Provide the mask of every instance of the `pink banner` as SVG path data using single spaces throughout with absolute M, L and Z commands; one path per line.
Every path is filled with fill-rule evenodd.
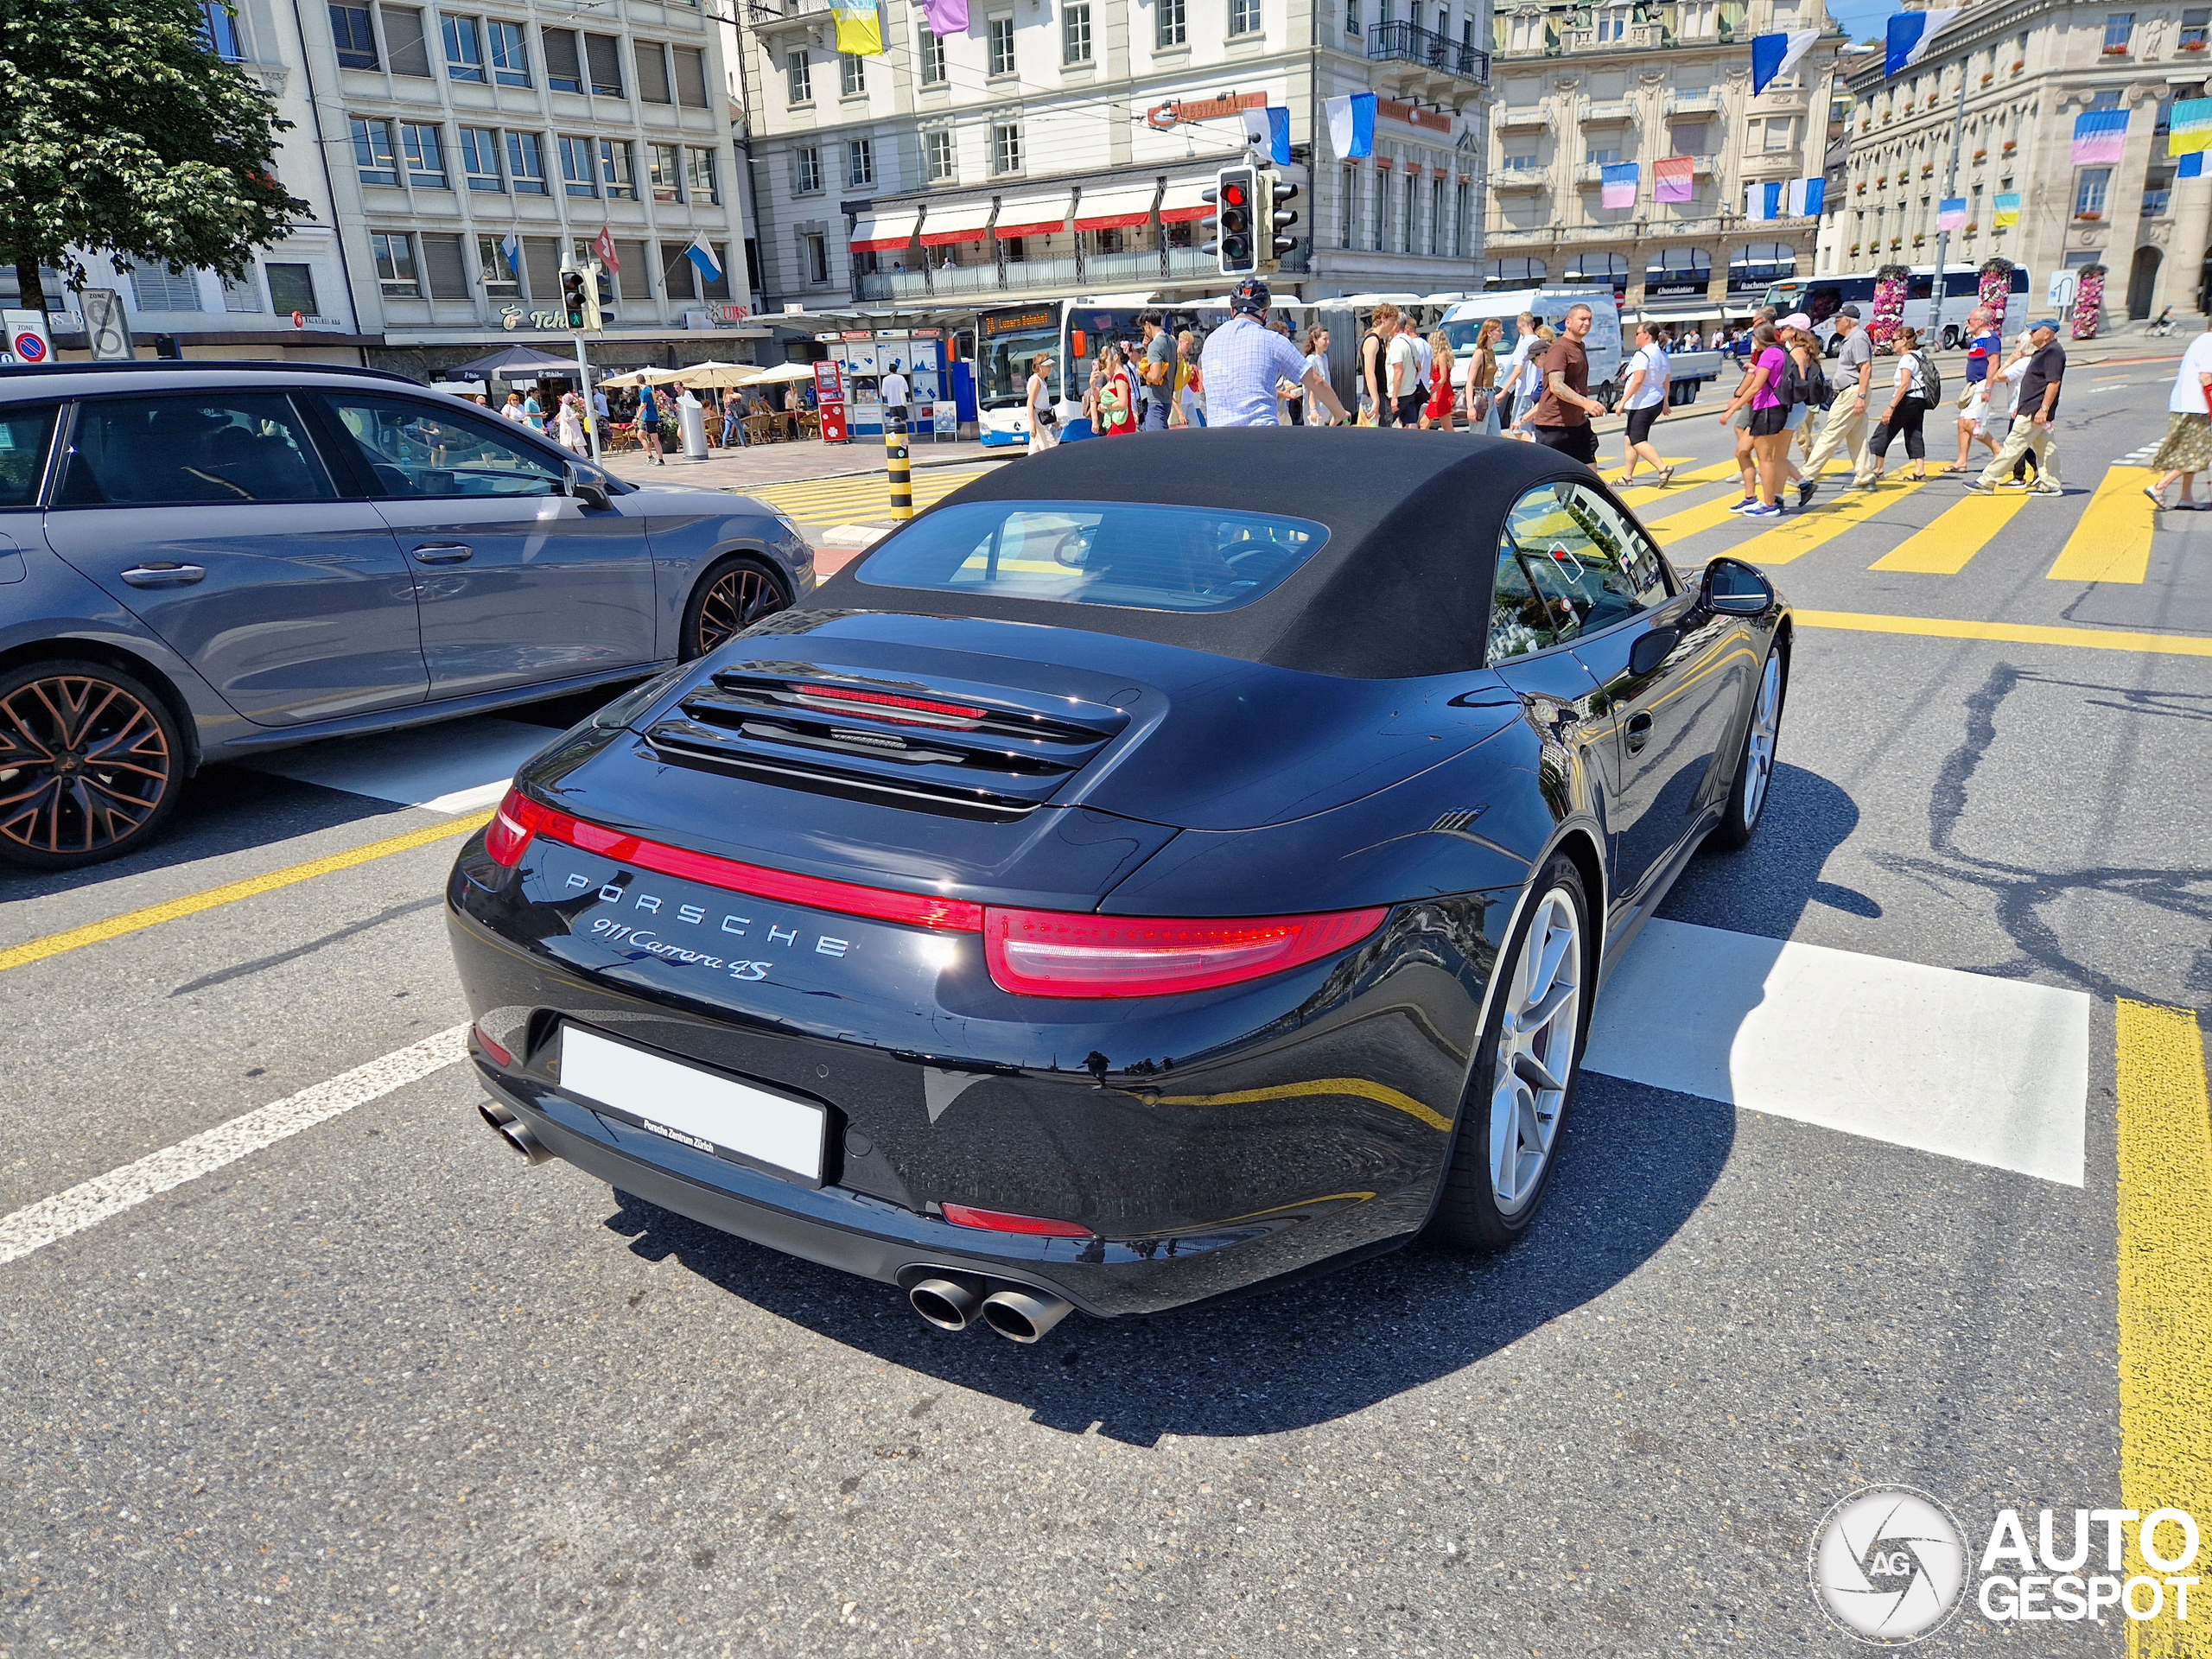
M 940 39 L 965 34 L 969 26 L 969 0 L 925 0 L 924 7 L 926 22 L 932 34 Z
M 1691 201 L 1694 194 L 1694 158 L 1688 156 L 1674 156 L 1656 160 L 1654 164 L 1656 199 L 1660 203 Z

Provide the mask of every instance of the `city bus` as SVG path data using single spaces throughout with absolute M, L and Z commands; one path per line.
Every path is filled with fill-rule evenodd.
M 1864 321 L 1872 321 L 1876 271 L 1786 279 L 1770 284 L 1763 302 L 1783 315 L 1802 310 L 1813 320 L 1815 333 L 1826 344 L 1830 356 L 1836 351 L 1833 319 L 1843 303 L 1855 303 Z M 1944 269 L 1941 345 L 1948 349 L 1963 343 L 1966 321 L 1979 296 L 1980 276 L 1978 264 L 1950 264 Z M 1911 267 L 1904 321 L 1925 331 L 1936 315 L 1934 266 Z M 2010 274 L 2006 322 L 2016 329 L 2023 320 L 2030 284 L 2027 267 L 2016 264 Z
M 981 441 L 988 447 L 1027 443 L 1027 384 L 1033 359 L 1041 351 L 1054 357 L 1053 391 L 1066 436 L 1087 435 L 1087 429 L 1068 432 L 1068 423 L 1080 420 L 1082 403 L 1101 341 L 1116 338 L 1138 343 L 1143 333 L 1136 320 L 1147 310 L 1158 311 L 1171 335 L 1188 327 L 1201 337 L 1226 314 L 1214 311 L 1203 321 L 1199 309 L 1173 302 L 1152 302 L 1144 295 L 1113 294 L 1086 297 L 1046 298 L 1026 304 L 978 311 L 976 331 L 976 380 Z

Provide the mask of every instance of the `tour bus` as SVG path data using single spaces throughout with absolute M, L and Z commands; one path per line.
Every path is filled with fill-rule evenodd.
M 1070 423 L 1080 420 L 1082 402 L 1100 340 L 1116 338 L 1141 339 L 1137 319 L 1146 309 L 1158 310 L 1171 334 L 1185 327 L 1198 328 L 1198 314 L 1186 305 L 1151 302 L 1146 294 L 1111 294 L 1095 296 L 1041 299 L 1027 304 L 982 310 L 977 314 L 976 350 L 976 396 L 982 442 L 988 447 L 1027 444 L 1027 385 L 1033 358 L 1042 351 L 1054 358 L 1052 386 L 1065 436 L 1088 436 L 1086 429 L 1069 432 Z
M 1863 321 L 1872 321 L 1876 272 L 1870 270 L 1859 273 L 1784 279 L 1769 286 L 1763 302 L 1783 315 L 1802 310 L 1812 319 L 1816 334 L 1825 342 L 1829 356 L 1840 347 L 1834 337 L 1834 317 L 1843 303 L 1856 303 Z M 1951 264 L 1944 271 L 1941 346 L 1948 349 L 1963 343 L 1966 321 L 1980 295 L 1980 268 L 1973 264 Z M 1903 321 L 1924 330 L 1936 316 L 1934 266 L 1911 267 Z M 2018 328 L 2031 289 L 2027 267 L 2015 264 L 2008 278 L 2007 323 Z

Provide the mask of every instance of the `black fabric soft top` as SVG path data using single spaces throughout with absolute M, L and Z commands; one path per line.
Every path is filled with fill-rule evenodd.
M 1183 430 L 1084 441 L 1000 467 L 950 495 L 938 506 L 1000 501 L 1121 501 L 1230 509 L 1312 519 L 1329 528 L 1328 543 L 1274 590 L 1236 609 L 1197 614 L 872 585 L 855 579 L 865 554 L 809 596 L 808 607 L 990 618 L 1132 637 L 1294 670 L 1356 678 L 1417 677 L 1464 671 L 1481 664 L 1497 547 L 1507 512 L 1528 489 L 1556 479 L 1592 483 L 1597 476 L 1579 462 L 1541 446 L 1502 439 L 1344 427 Z

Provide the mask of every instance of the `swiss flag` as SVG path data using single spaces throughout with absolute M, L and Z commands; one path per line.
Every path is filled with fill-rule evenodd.
M 604 226 L 592 245 L 594 252 L 609 271 L 619 275 L 620 264 L 608 226 Z

